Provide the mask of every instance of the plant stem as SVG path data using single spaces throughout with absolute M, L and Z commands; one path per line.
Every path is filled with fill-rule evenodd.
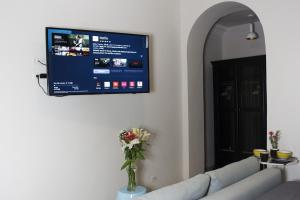
M 127 169 L 128 177 L 128 183 L 127 190 L 130 191 L 135 191 L 136 186 L 135 173 L 133 163 L 130 163 Z

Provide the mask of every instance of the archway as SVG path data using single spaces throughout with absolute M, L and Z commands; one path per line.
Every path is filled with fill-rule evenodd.
M 223 17 L 232 13 L 248 9 L 252 10 L 252 9 L 240 3 L 234 2 L 225 2 L 214 5 L 201 14 L 195 22 L 190 32 L 187 45 L 187 62 L 188 68 L 187 72 L 188 80 L 188 136 L 188 162 L 187 173 L 189 177 L 200 172 L 204 172 L 205 168 L 204 129 L 204 104 L 203 81 L 203 56 L 206 39 L 211 29 L 218 20 Z

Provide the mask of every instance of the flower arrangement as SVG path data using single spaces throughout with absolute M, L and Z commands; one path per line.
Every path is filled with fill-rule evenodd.
M 281 131 L 279 130 L 275 131 L 277 132 L 271 131 L 267 134 L 269 134 L 269 139 L 273 149 L 278 149 L 278 142 L 280 138 Z
M 150 138 L 151 134 L 147 131 L 143 129 L 139 128 L 134 128 L 126 130 L 121 130 L 119 134 L 119 138 L 122 148 L 123 153 L 124 152 L 125 156 L 125 160 L 121 168 L 121 170 L 126 169 L 128 176 L 128 183 L 127 190 L 130 191 L 135 191 L 136 185 L 135 171 L 136 169 L 136 161 L 139 160 L 143 160 L 145 159 L 144 154 L 145 149 L 143 147 L 146 141 Z

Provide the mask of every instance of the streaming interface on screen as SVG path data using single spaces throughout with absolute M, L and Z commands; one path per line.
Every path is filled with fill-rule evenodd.
M 131 34 L 115 33 L 92 31 L 77 30 L 50 28 L 46 28 L 47 36 L 47 54 L 48 88 L 50 95 L 94 94 L 109 93 L 142 93 L 149 92 L 149 75 L 148 36 Z

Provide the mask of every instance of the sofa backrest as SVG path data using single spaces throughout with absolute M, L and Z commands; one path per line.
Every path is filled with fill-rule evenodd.
M 258 159 L 254 157 L 249 157 L 249 158 L 227 165 L 222 168 L 212 171 L 206 172 L 205 174 L 209 175 L 211 180 L 210 183 L 208 191 L 208 195 L 220 190 L 223 188 L 233 184 L 257 172 L 260 170 L 260 167 Z
M 272 190 L 278 186 L 282 183 L 282 178 L 281 169 L 275 168 L 268 168 L 258 172 L 248 177 L 219 191 L 207 196 L 202 199 L 205 200 L 255 200 L 267 192 Z M 281 200 L 290 199 L 291 198 L 287 198 L 280 198 Z M 271 200 L 272 198 L 268 198 L 266 199 Z M 297 198 L 292 198 L 291 199 L 299 199 Z M 284 194 L 283 197 L 287 197 Z
M 170 185 L 157 190 L 151 192 L 139 197 L 134 198 L 134 200 L 197 200 L 206 195 L 210 181 L 210 179 L 208 175 L 203 174 L 199 174 L 191 178 L 176 184 Z

